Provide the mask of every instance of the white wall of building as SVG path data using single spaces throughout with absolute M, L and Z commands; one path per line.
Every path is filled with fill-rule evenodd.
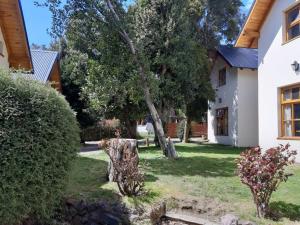
M 213 69 L 211 75 L 211 80 L 213 88 L 216 90 L 216 99 L 214 103 L 210 101 L 210 109 L 208 112 L 208 138 L 211 143 L 216 143 L 236 146 L 238 144 L 237 135 L 238 124 L 237 123 L 238 112 L 237 107 L 238 107 L 237 102 L 238 102 L 237 87 L 238 83 L 237 76 L 237 69 L 229 67 L 225 61 L 219 57 L 216 61 Z M 216 136 L 216 119 L 215 115 L 216 113 L 216 109 L 225 108 L 223 107 L 228 107 L 228 136 Z M 226 85 L 218 87 L 218 80 L 219 70 L 223 69 L 226 65 L 227 69 L 226 78 Z M 219 98 L 222 98 L 222 103 L 219 103 Z
M 300 83 L 300 74 L 292 70 L 291 65 L 296 59 L 300 63 L 300 38 L 299 38 L 288 43 L 283 44 L 283 34 L 285 22 L 285 19 L 283 11 L 297 1 L 295 0 L 276 0 L 272 9 L 267 18 L 260 32 L 260 36 L 258 48 L 258 61 L 259 65 L 258 74 L 259 116 L 259 142 L 260 146 L 266 149 L 277 145 L 290 143 L 292 148 L 299 151 L 297 161 L 300 162 L 300 140 L 278 140 L 280 133 L 280 117 L 281 117 L 279 108 L 280 103 L 279 98 L 280 87 Z
M 218 57 L 212 70 L 211 75 L 211 82 L 213 87 L 216 91 L 216 97 L 215 102 L 209 102 L 210 108 L 208 111 L 208 138 L 211 143 L 216 143 L 237 146 L 241 147 L 258 146 L 258 92 L 257 71 L 249 69 L 239 69 L 230 67 L 221 57 Z M 228 107 L 228 136 L 216 136 L 216 109 Z M 218 87 L 218 79 L 219 71 L 225 67 L 227 67 L 226 81 L 226 85 Z M 218 102 L 221 97 L 222 103 Z
M 9 68 L 8 55 L 7 50 L 4 39 L 1 28 L 0 26 L 0 42 L 4 43 L 3 44 L 3 55 L 5 56 L 0 55 L 0 68 L 8 69 Z
M 245 69 L 238 69 L 238 129 L 238 146 L 245 147 L 249 147 L 258 146 L 258 81 L 257 70 Z

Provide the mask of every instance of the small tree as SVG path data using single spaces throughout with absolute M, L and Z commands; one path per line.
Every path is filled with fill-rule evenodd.
M 269 149 L 262 155 L 262 149 L 259 147 L 249 149 L 241 153 L 241 158 L 237 159 L 238 168 L 238 172 L 241 179 L 242 183 L 246 184 L 250 189 L 252 193 L 255 204 L 256 204 L 258 217 L 265 217 L 269 212 L 269 203 L 272 193 L 276 191 L 281 182 L 286 182 L 288 178 L 291 174 L 287 174 L 284 169 L 289 165 L 293 164 L 295 160 L 296 151 L 289 150 L 289 145 L 285 146 L 281 145 L 278 147 Z

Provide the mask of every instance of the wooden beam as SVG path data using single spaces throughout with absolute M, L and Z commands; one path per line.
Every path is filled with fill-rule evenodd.
M 260 32 L 257 31 L 245 30 L 243 34 L 243 36 L 247 36 L 253 38 L 259 38 L 260 36 Z

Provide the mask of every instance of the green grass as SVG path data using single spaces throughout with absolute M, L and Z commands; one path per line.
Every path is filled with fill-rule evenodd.
M 255 217 L 255 208 L 248 188 L 241 183 L 235 173 L 236 165 L 235 160 L 243 149 L 217 145 L 180 144 L 176 146 L 179 156 L 179 160 L 169 160 L 163 157 L 161 151 L 154 147 L 144 148 L 140 149 L 141 166 L 146 175 L 146 186 L 147 194 L 143 196 L 134 199 L 130 198 L 121 198 L 118 194 L 115 184 L 107 183 L 105 179 L 105 174 L 108 157 L 102 152 L 85 153 L 80 156 L 73 165 L 67 190 L 67 195 L 74 198 L 94 200 L 99 199 L 108 199 L 112 201 L 123 201 L 130 206 L 141 206 L 146 207 L 163 198 L 168 199 L 175 197 L 181 199 L 193 199 L 201 201 L 201 199 L 211 199 L 225 212 L 234 212 L 244 219 L 255 221 L 259 224 L 266 225 L 283 225 L 300 224 L 300 166 L 293 166 L 288 169 L 295 174 L 287 182 L 282 184 L 277 192 L 275 192 L 272 198 L 271 205 L 272 209 L 280 213 L 282 217 L 279 221 L 259 220 Z

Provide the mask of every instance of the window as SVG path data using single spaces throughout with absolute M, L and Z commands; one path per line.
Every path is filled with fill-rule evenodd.
M 216 120 L 217 122 L 216 127 L 217 125 L 216 134 L 218 136 L 228 136 L 228 108 L 223 108 L 221 109 L 217 109 L 216 112 Z
M 219 71 L 219 87 L 222 86 L 226 85 L 226 68 L 225 68 Z
M 281 91 L 281 119 L 281 136 L 286 137 L 300 137 L 300 85 L 296 86 L 285 88 L 284 87 Z
M 298 5 L 294 7 L 286 12 L 286 41 L 288 41 L 300 36 L 300 4 L 298 4 Z

